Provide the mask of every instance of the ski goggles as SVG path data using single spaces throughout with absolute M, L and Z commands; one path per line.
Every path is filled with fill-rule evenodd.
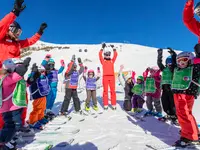
M 178 58 L 177 61 L 178 65 L 180 62 L 188 62 L 189 60 L 189 58 L 187 57 L 181 57 L 183 58 Z
M 22 34 L 22 30 L 16 27 L 9 27 L 9 30 L 14 34 L 18 36 L 20 36 Z

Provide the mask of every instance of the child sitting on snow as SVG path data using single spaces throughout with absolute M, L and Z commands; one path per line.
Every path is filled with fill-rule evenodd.
M 86 82 L 86 90 L 87 96 L 85 106 L 85 110 L 88 111 L 90 110 L 90 101 L 92 97 L 93 105 L 93 109 L 96 111 L 98 111 L 97 101 L 96 94 L 96 83 L 100 78 L 100 69 L 98 66 L 97 70 L 97 74 L 96 78 L 95 75 L 94 70 L 88 70 L 87 72 L 87 67 L 85 67 L 84 74 L 83 73 L 83 78 Z M 86 76 L 87 73 L 87 78 Z
M 144 100 L 144 78 L 143 76 L 139 76 L 137 77 L 137 81 L 136 83 L 132 89 L 133 96 L 132 97 L 132 112 L 134 112 L 138 113 L 142 112 L 143 105 L 145 101 Z
M 22 127 L 22 120 L 21 116 L 24 107 L 27 107 L 26 96 L 26 83 L 23 77 L 26 72 L 27 72 L 29 64 L 31 60 L 31 58 L 27 58 L 23 61 L 20 59 L 15 58 L 17 59 L 12 58 L 14 59 L 9 59 L 4 61 L 2 67 L 0 71 L 1 76 L 0 85 L 0 112 L 2 116 L 4 121 L 4 125 L 2 130 L 0 132 L 0 149 L 14 149 L 16 143 L 12 143 L 15 141 L 11 141 L 15 135 L 18 130 Z
M 39 67 L 35 65 L 37 64 L 33 64 L 32 69 L 32 71 L 27 81 L 27 82 L 30 86 L 30 91 L 31 99 L 34 100 L 32 104 L 33 104 L 33 110 L 30 114 L 29 119 L 29 126 L 32 128 L 39 129 L 43 129 L 43 125 L 47 124 L 48 122 L 48 120 L 44 118 L 46 107 L 46 97 L 49 93 L 50 91 L 50 87 L 48 82 L 48 78 L 47 78 L 45 73 L 45 69 L 43 66 Z
M 159 117 L 159 118 L 162 117 L 162 109 L 160 100 L 161 96 L 161 85 L 160 87 L 161 82 L 161 78 L 160 71 L 158 67 L 153 67 L 151 68 L 147 68 L 145 72 L 143 74 L 144 79 L 145 83 L 145 93 L 147 97 L 147 98 L 146 102 L 148 111 L 147 111 L 145 115 L 153 115 Z M 153 106 L 153 102 L 156 110 L 156 112 L 154 112 Z M 148 76 L 148 74 L 150 71 L 150 76 Z
M 134 80 L 135 72 L 132 72 L 132 74 L 129 73 L 129 74 L 125 76 L 122 72 L 124 68 L 123 64 L 122 66 L 121 64 L 120 69 L 118 75 L 118 79 L 120 83 L 120 84 L 124 89 L 125 95 L 124 102 L 123 106 L 125 111 L 131 111 L 132 106 L 131 99 L 133 95 L 132 91 L 131 91 L 134 85 Z M 123 82 L 121 78 L 123 78 L 124 82 Z

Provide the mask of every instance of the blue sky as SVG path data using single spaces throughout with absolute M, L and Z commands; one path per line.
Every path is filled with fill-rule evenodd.
M 112 42 L 121 42 L 128 41 L 131 43 L 155 47 L 160 47 L 162 48 L 170 46 L 176 49 L 187 50 L 193 50 L 194 45 L 197 43 L 197 37 L 190 32 L 184 25 L 182 19 L 182 12 L 186 0 L 111 0 L 33 0 L 25 0 L 27 7 L 25 10 L 17 20 L 21 25 L 23 29 L 22 39 L 30 36 L 36 32 L 42 22 L 46 21 L 49 26 L 42 38 L 43 41 L 58 43 L 86 43 L 90 44 L 103 42 L 101 41 Z M 12 9 L 14 0 L 1 0 L 0 11 L 0 18 L 1 18 Z

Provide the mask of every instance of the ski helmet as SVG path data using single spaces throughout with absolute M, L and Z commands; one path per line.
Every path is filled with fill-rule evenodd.
M 144 77 L 142 76 L 138 76 L 137 79 L 143 81 L 144 81 Z
M 167 64 L 165 65 L 172 64 L 172 57 L 170 56 L 169 55 L 166 59 L 165 63 Z
M 3 69 L 7 70 L 11 70 L 9 71 L 13 72 L 16 66 L 16 65 L 13 60 L 13 59 L 8 59 L 4 61 L 2 65 Z
M 12 33 L 17 34 L 19 37 L 22 33 L 22 30 L 20 25 L 15 21 L 10 25 L 9 29 Z
M 55 64 L 55 62 L 51 57 L 48 62 L 48 64 Z
M 46 70 L 43 66 L 39 66 L 38 69 L 39 72 L 42 72 Z
M 107 48 L 108 49 L 104 49 L 104 56 L 111 56 L 111 51 Z
M 95 76 L 94 70 L 90 69 L 92 70 L 88 70 L 88 77 L 90 73 L 92 73 L 94 77 L 94 74 Z
M 177 64 L 179 64 L 179 60 L 183 58 L 188 59 L 184 61 L 188 61 L 188 64 L 193 64 L 194 54 L 191 52 L 182 52 L 178 54 L 176 58 L 176 60 Z

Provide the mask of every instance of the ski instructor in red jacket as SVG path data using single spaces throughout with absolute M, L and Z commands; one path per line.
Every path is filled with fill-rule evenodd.
M 187 0 L 184 10 L 183 15 L 183 21 L 187 28 L 193 33 L 198 36 L 198 41 L 200 44 L 200 22 L 195 19 L 194 16 L 194 0 Z
M 108 108 L 108 87 L 110 87 L 111 98 L 111 102 L 112 108 L 114 111 L 116 108 L 116 98 L 115 85 L 115 81 L 114 64 L 117 57 L 117 52 L 113 45 L 110 46 L 113 48 L 114 55 L 112 59 L 111 58 L 111 52 L 104 49 L 106 46 L 106 44 L 104 42 L 102 45 L 102 48 L 99 53 L 99 58 L 102 65 L 103 71 L 103 99 L 104 109 L 107 110 Z M 102 55 L 104 50 L 104 59 Z
M 9 58 L 19 58 L 20 56 L 20 49 L 28 47 L 34 44 L 39 40 L 42 35 L 44 30 L 47 26 L 47 24 L 46 23 L 42 23 L 38 32 L 30 38 L 24 40 L 20 40 L 19 38 L 22 32 L 22 30 L 20 26 L 15 20 L 25 8 L 27 6 L 23 5 L 24 0 L 15 0 L 14 7 L 12 11 L 3 18 L 0 22 L 0 62 L 3 63 L 3 61 Z M 0 129 L 1 129 L 3 125 L 3 121 L 0 113 Z M 26 113 L 26 109 L 24 109 L 24 113 L 22 115 L 23 120 L 25 121 Z

